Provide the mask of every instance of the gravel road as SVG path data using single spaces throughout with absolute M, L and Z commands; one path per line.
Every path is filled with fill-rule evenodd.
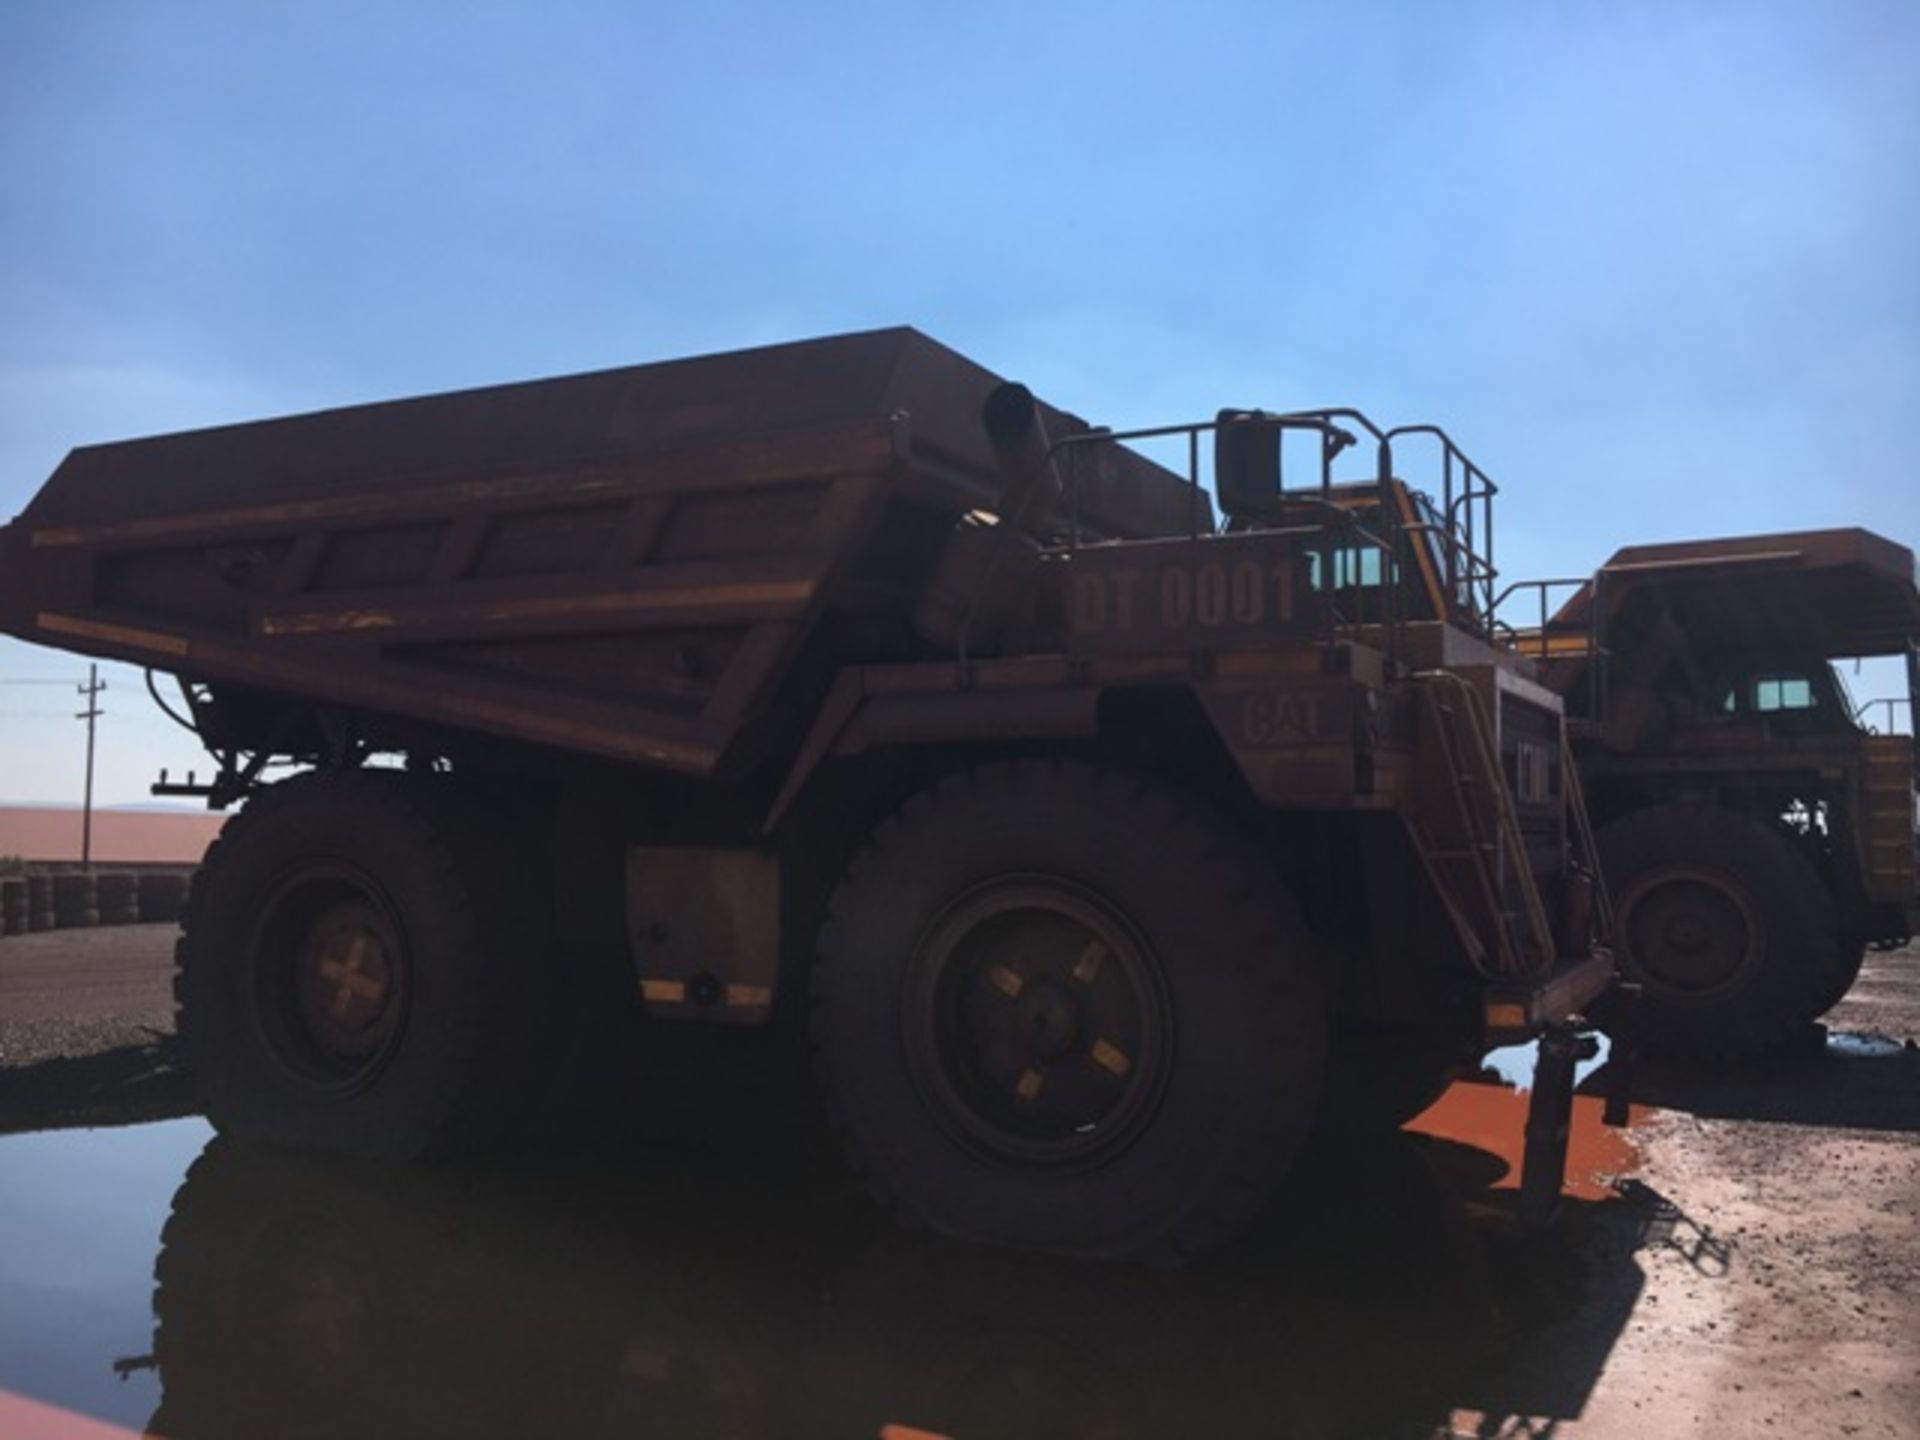
M 77 1124 L 126 1123 L 190 1113 L 190 1084 L 177 1065 L 171 992 L 172 957 L 177 925 L 152 924 L 41 932 L 0 938 L 0 1133 Z
M 171 923 L 40 932 L 0 939 L 0 1066 L 16 1069 L 52 1059 L 77 1059 L 122 1046 L 149 1042 L 172 1033 L 171 962 L 177 927 Z

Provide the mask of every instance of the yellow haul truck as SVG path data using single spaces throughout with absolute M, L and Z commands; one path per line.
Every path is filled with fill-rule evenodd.
M 1787 1043 L 1848 992 L 1868 946 L 1905 944 L 1920 918 L 1920 791 L 1911 721 L 1912 698 L 1920 689 L 1920 593 L 1912 550 L 1863 529 L 1844 529 L 1625 547 L 1590 578 L 1531 585 L 1539 608 L 1513 642 L 1541 662 L 1545 682 L 1567 699 L 1573 740 L 1618 917 L 1616 952 L 1641 992 L 1639 1029 L 1649 1049 L 1730 1058 L 1762 1055 Z M 1855 707 L 1837 661 L 1858 657 L 1904 657 L 1908 699 Z M 1548 595 L 1571 592 L 1548 614 Z
M 178 954 L 180 1019 L 213 1124 L 240 1136 L 397 1157 L 465 1147 L 551 1108 L 607 1016 L 631 1013 L 642 1044 L 668 1027 L 804 1026 L 824 1107 L 874 1191 L 926 1225 L 990 1242 L 1099 1255 L 1191 1256 L 1221 1242 L 1265 1201 L 1318 1114 L 1397 1119 L 1492 1044 L 1544 1037 L 1527 1192 L 1539 1210 L 1557 1193 L 1570 1074 L 1583 1015 L 1610 980 L 1558 695 L 1491 633 L 1491 485 L 1439 431 L 1379 429 L 1355 412 L 1241 413 L 1134 435 L 1090 428 L 911 330 L 898 329 L 76 449 L 0 538 L 0 630 L 177 677 L 185 719 L 216 758 L 212 781 L 161 787 L 238 808 L 194 883 Z M 1332 501 L 1338 456 L 1358 456 L 1377 496 L 1421 453 L 1467 485 L 1459 524 L 1390 512 L 1364 524 Z M 1465 578 L 1422 615 L 1356 581 L 1406 551 L 1446 554 Z M 1147 460 L 1133 442 L 1174 443 L 1193 461 L 1185 476 Z M 1280 459 L 1303 442 L 1317 458 L 1304 484 L 1286 485 Z

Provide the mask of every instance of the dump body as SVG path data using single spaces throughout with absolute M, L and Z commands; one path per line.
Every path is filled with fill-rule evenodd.
M 73 452 L 0 539 L 0 629 L 13 635 L 226 684 L 694 774 L 711 774 L 735 759 L 807 642 L 831 616 L 850 621 L 893 615 L 962 513 L 994 502 L 999 483 L 976 417 L 996 377 L 913 331 L 899 329 L 84 448 Z M 1079 494 L 1080 521 L 1091 533 L 1139 537 L 1186 530 L 1194 501 L 1185 484 L 1130 452 L 1115 449 Z M 1049 424 L 1064 435 L 1086 427 L 1054 411 Z M 870 653 L 901 654 L 896 637 L 879 635 Z

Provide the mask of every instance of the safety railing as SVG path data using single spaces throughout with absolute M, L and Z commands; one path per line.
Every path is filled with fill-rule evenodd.
M 1190 539 L 1212 531 L 1202 520 L 1210 511 L 1204 474 L 1202 438 L 1231 425 L 1250 423 L 1320 436 L 1317 472 L 1310 485 L 1286 486 L 1286 446 L 1278 446 L 1275 468 L 1281 502 L 1303 509 L 1320 505 L 1317 524 L 1261 526 L 1265 529 L 1320 533 L 1320 577 L 1331 588 L 1335 554 L 1344 547 L 1367 547 L 1381 554 L 1381 613 L 1343 615 L 1350 623 L 1400 623 L 1407 609 L 1399 594 L 1405 566 L 1420 564 L 1414 546 L 1428 547 L 1437 568 L 1442 618 L 1491 636 L 1498 574 L 1492 556 L 1494 484 L 1437 425 L 1412 425 L 1385 430 L 1356 408 L 1338 407 L 1294 412 L 1246 412 L 1205 421 L 1128 430 L 1096 429 L 1054 440 L 1047 457 L 1060 475 L 1072 549 L 1082 543 L 1078 493 L 1090 453 L 1099 445 L 1185 439 Z M 1437 452 L 1437 503 L 1426 519 L 1417 510 L 1403 516 L 1396 485 L 1416 494 L 1396 469 L 1395 441 L 1432 440 Z M 1334 460 L 1357 442 L 1357 431 L 1373 441 L 1376 462 L 1372 476 L 1335 477 Z M 1375 488 L 1373 515 L 1364 521 L 1334 496 L 1368 484 Z M 1364 608 L 1366 585 L 1348 586 L 1353 605 Z
M 1431 531 L 1442 547 L 1445 589 L 1454 618 L 1484 632 L 1490 632 L 1494 616 L 1498 571 L 1494 564 L 1493 502 L 1499 487 L 1463 452 L 1446 431 L 1437 425 L 1421 424 L 1396 427 L 1382 436 L 1383 474 L 1392 468 L 1391 447 L 1396 440 L 1422 436 L 1437 445 L 1440 475 L 1438 488 L 1439 524 L 1413 521 L 1408 527 Z
M 1331 590 L 1338 551 L 1347 548 L 1372 549 L 1381 555 L 1382 613 L 1376 617 L 1360 613 L 1340 617 L 1352 623 L 1396 623 L 1397 545 L 1390 531 L 1384 536 L 1334 500 L 1333 459 L 1355 443 L 1353 434 L 1336 422 L 1347 419 L 1385 443 L 1383 432 L 1357 410 L 1329 410 L 1280 414 L 1248 412 L 1202 421 L 1127 430 L 1095 429 L 1052 441 L 1047 458 L 1060 474 L 1069 525 L 1068 548 L 1081 546 L 1079 495 L 1083 470 L 1096 446 L 1184 438 L 1189 494 L 1189 538 L 1198 539 L 1215 532 L 1203 519 L 1212 512 L 1204 472 L 1202 438 L 1231 426 L 1253 422 L 1287 431 L 1314 433 L 1320 438 L 1318 473 L 1312 486 L 1285 486 L 1285 446 L 1276 447 L 1277 500 L 1316 512 L 1317 520 L 1306 524 L 1261 526 L 1266 532 L 1315 536 L 1307 552 L 1317 556 L 1319 582 Z M 1380 514 L 1391 521 L 1393 510 L 1383 503 Z M 1355 595 L 1362 596 L 1365 587 L 1355 586 Z
M 1549 628 L 1556 609 L 1551 602 L 1555 592 L 1566 591 L 1572 595 L 1591 583 L 1591 577 L 1569 577 L 1518 581 L 1510 583 L 1495 596 L 1492 603 L 1496 630 L 1518 652 L 1541 660 L 1557 658 L 1553 642 L 1556 635 L 1579 637 L 1585 654 L 1598 653 L 1598 607 L 1591 597 L 1584 625 L 1579 629 L 1564 627 L 1556 632 Z M 1538 611 L 1528 628 L 1514 625 L 1501 613 L 1513 597 L 1532 593 Z
M 1905 697 L 1886 697 L 1865 702 L 1856 708 L 1853 717 L 1855 723 L 1873 734 L 1912 734 L 1914 730 L 1913 720 L 1914 712 L 1913 700 Z M 1884 728 L 1875 727 L 1867 718 L 1874 713 L 1883 710 L 1885 714 Z M 1907 728 L 1904 732 L 1896 729 L 1898 722 L 1896 717 L 1904 709 L 1908 718 Z

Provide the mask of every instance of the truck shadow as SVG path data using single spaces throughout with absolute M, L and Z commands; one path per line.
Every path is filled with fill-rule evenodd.
M 1446 1389 L 1446 1402 L 1419 1420 L 1376 1432 L 1393 1440 L 1475 1437 L 1487 1440 L 1538 1440 L 1579 1419 L 1640 1299 L 1645 1280 L 1642 1257 L 1657 1251 L 1675 1251 L 1709 1283 L 1725 1275 L 1734 1258 L 1731 1244 L 1643 1181 L 1624 1179 L 1612 1202 L 1586 1205 L 1564 1225 L 1556 1244 L 1545 1241 L 1490 1250 L 1507 1328 L 1501 1345 L 1475 1368 L 1457 1377 Z
M 120 1047 L 80 1057 L 57 1057 L 14 1068 L 0 1064 L 0 1134 L 69 1128 L 129 1125 L 197 1114 L 191 1077 L 181 1068 L 178 1043 L 172 1036 L 156 1034 L 149 1043 Z
M 396 1172 L 215 1140 L 177 1191 L 156 1266 L 154 1358 L 163 1392 L 149 1429 L 166 1436 L 548 1434 L 779 1437 L 1069 1437 L 1427 1435 L 1461 1409 L 1549 1420 L 1578 1414 L 1641 1288 L 1635 1252 L 1650 1232 L 1650 1196 L 1573 1203 L 1556 1232 L 1531 1236 L 1514 1223 L 1502 1158 L 1472 1145 L 1408 1133 L 1317 1144 L 1252 1232 L 1203 1267 L 1180 1274 L 1001 1254 L 897 1230 L 856 1197 L 821 1193 L 798 1140 L 785 1152 L 739 1141 L 722 1112 L 662 1139 L 430 1172 Z
M 1640 1061 L 1630 1086 L 1636 1102 L 1711 1119 L 1760 1121 L 1818 1127 L 1920 1132 L 1920 1052 L 1911 1041 L 1815 1026 L 1791 1049 L 1767 1060 L 1735 1065 Z M 1581 1091 L 1600 1095 L 1611 1081 L 1605 1065 L 1583 1083 Z

